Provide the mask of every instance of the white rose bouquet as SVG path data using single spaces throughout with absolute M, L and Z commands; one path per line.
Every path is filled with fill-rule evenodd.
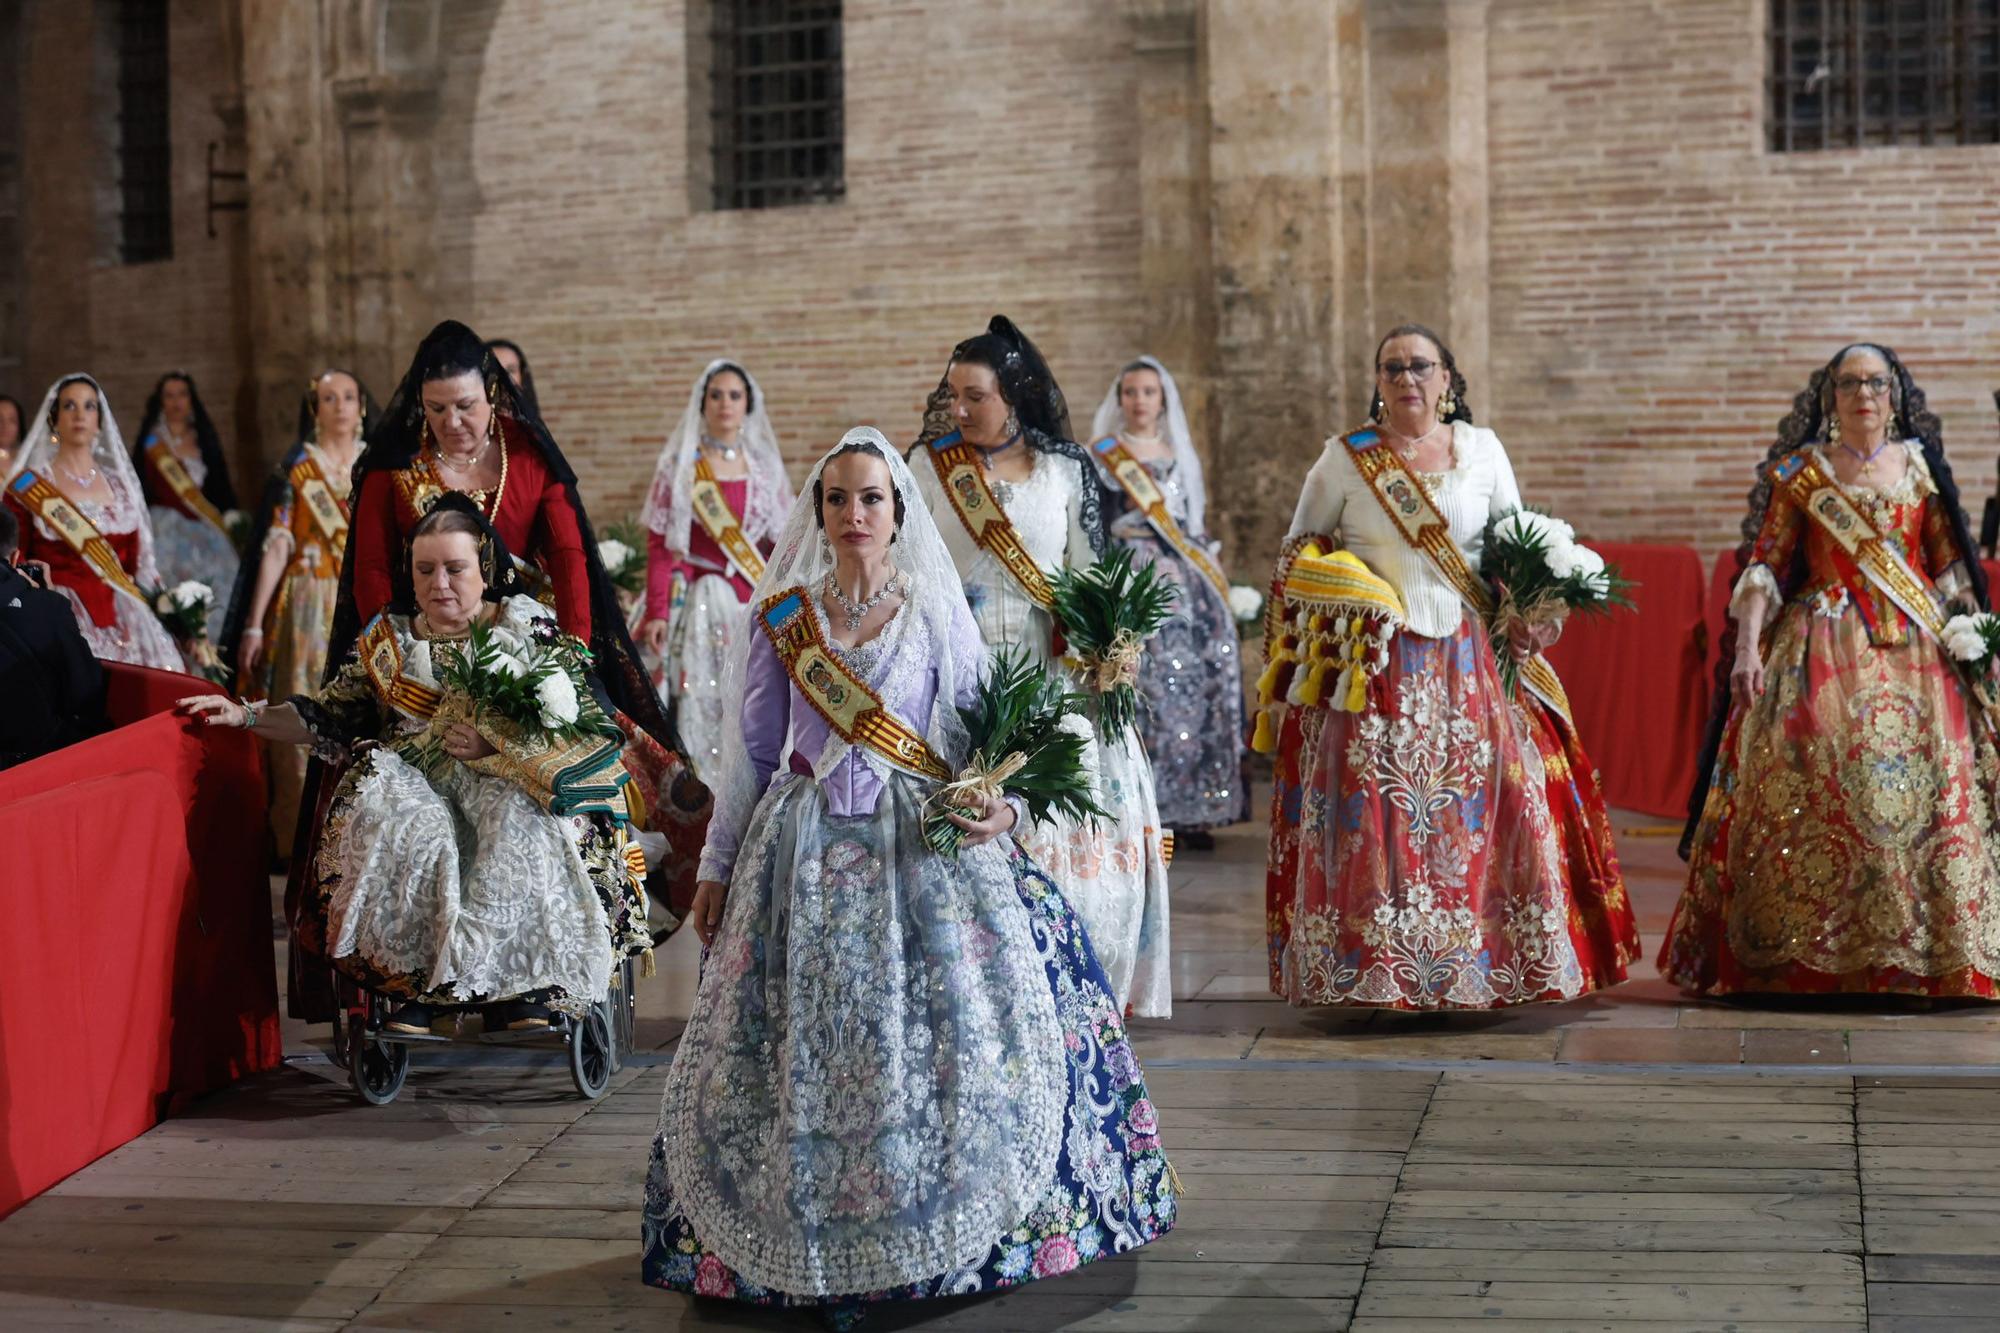
M 527 634 L 506 623 L 473 626 L 465 642 L 441 652 L 437 643 L 416 645 L 429 648 L 427 664 L 445 698 L 420 753 L 425 768 L 441 760 L 444 754 L 436 739 L 445 724 L 463 717 L 477 725 L 484 719 L 533 738 L 574 740 L 595 732 L 603 718 L 582 682 L 592 657 L 587 647 L 557 631 L 552 621 L 544 618 L 533 621 Z
M 231 684 L 231 675 L 222 665 L 207 633 L 207 621 L 213 605 L 213 593 L 209 585 L 189 579 L 169 588 L 157 588 L 149 594 L 149 601 L 157 617 L 176 642 L 191 673 L 219 684 Z
M 1489 628 L 1502 679 L 1510 694 L 1515 691 L 1519 668 L 1512 644 L 1519 638 L 1533 639 L 1537 631 L 1560 623 L 1572 610 L 1596 615 L 1632 605 L 1625 593 L 1633 585 L 1596 552 L 1577 542 L 1573 526 L 1544 512 L 1519 507 L 1491 519 L 1485 531 L 1481 573 L 1494 591 L 1495 611 Z
M 2000 734 L 2000 683 L 1995 682 L 1994 663 L 2000 656 L 2000 616 L 1989 611 L 1952 616 L 1945 624 L 1942 639 L 1945 650 L 1952 658 L 1990 725 Z
M 598 554 L 608 576 L 621 595 L 643 596 L 646 586 L 646 537 L 637 523 L 626 520 L 609 524 L 597 546 Z

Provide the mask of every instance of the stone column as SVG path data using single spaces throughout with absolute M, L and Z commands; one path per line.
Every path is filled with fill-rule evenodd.
M 241 0 L 240 16 L 245 164 L 249 205 L 245 264 L 251 350 L 247 363 L 254 396 L 254 416 L 263 438 L 261 464 L 274 465 L 292 441 L 298 408 L 309 374 L 337 356 L 330 311 L 332 253 L 327 240 L 327 123 L 325 26 L 320 3 L 270 4 Z
M 1365 375 L 1374 340 L 1390 325 L 1411 321 L 1427 324 L 1447 340 L 1474 385 L 1473 403 L 1482 416 L 1490 409 L 1488 269 L 1489 212 L 1486 131 L 1487 0 L 1367 0 L 1369 298 L 1366 347 L 1349 347 Z
M 339 174 L 344 191 L 341 227 L 347 261 L 336 309 L 342 311 L 352 363 L 368 382 L 386 396 L 400 375 L 417 340 L 430 327 L 436 307 L 436 170 L 434 144 L 444 71 L 439 56 L 439 5 L 437 0 L 369 0 L 353 7 L 336 29 L 337 69 L 331 88 L 340 134 Z
M 1129 351 L 1154 354 L 1172 370 L 1196 436 L 1197 448 L 1209 473 L 1217 469 L 1211 357 L 1214 337 L 1213 278 L 1210 249 L 1207 108 L 1203 94 L 1199 34 L 1201 5 L 1195 0 L 1120 0 L 1141 72 L 1138 84 L 1141 344 Z
M 1347 2 L 1300 4 L 1285 0 L 1210 0 L 1201 17 L 1207 120 L 1214 320 L 1212 417 L 1217 465 L 1210 473 L 1211 526 L 1223 540 L 1230 568 L 1244 581 L 1260 581 L 1289 522 L 1301 481 L 1337 420 L 1331 403 L 1338 384 L 1337 347 L 1343 223 L 1340 205 L 1340 113 L 1344 88 L 1335 31 L 1346 19 Z

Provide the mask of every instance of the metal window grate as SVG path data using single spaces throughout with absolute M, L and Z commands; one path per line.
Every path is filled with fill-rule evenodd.
M 162 0 L 118 0 L 115 11 L 118 101 L 119 241 L 122 262 L 135 264 L 172 257 L 172 216 L 167 3 Z
M 712 33 L 713 161 L 714 206 L 719 209 L 761 208 L 836 200 L 844 196 L 844 134 L 840 0 L 714 0 Z
M 2000 142 L 2000 0 L 1770 0 L 1767 142 L 1771 152 L 1792 152 L 1892 144 L 1964 144 Z

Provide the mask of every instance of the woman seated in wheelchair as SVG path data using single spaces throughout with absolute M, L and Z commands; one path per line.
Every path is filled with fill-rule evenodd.
M 643 858 L 629 828 L 620 732 L 592 691 L 586 645 L 559 630 L 552 612 L 521 592 L 512 557 L 473 501 L 449 491 L 412 530 L 405 570 L 391 607 L 363 630 L 355 654 L 321 690 L 264 706 L 213 694 L 181 699 L 177 710 L 210 725 L 242 727 L 347 763 L 315 843 L 301 925 L 324 936 L 308 942 L 354 983 L 405 1000 L 386 1025 L 390 1032 L 416 1035 L 457 1022 L 457 1009 L 482 1006 L 487 1031 L 547 1029 L 554 1013 L 578 1016 L 604 997 L 621 958 L 648 950 Z

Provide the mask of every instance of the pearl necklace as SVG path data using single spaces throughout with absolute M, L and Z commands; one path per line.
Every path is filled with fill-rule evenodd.
M 92 465 L 87 475 L 78 475 L 62 465 L 59 454 L 52 458 L 56 469 L 80 487 L 88 488 L 94 485 L 100 476 L 101 468 Z
M 488 439 L 468 458 L 462 461 L 443 449 L 442 444 L 434 444 L 436 456 L 441 465 L 457 473 L 463 474 L 473 471 L 484 461 L 493 444 L 493 438 L 489 435 Z
M 902 576 L 900 572 L 894 573 L 875 594 L 864 602 L 857 603 L 848 597 L 839 586 L 833 572 L 829 571 L 825 577 L 824 586 L 828 594 L 846 615 L 846 631 L 851 634 L 858 632 L 863 619 L 887 598 L 902 591 Z
M 1418 437 L 1410 437 L 1403 435 L 1384 421 L 1380 425 L 1380 429 L 1389 437 L 1393 448 L 1407 461 L 1413 461 L 1417 453 L 1424 443 L 1437 433 L 1444 423 L 1438 423 Z

